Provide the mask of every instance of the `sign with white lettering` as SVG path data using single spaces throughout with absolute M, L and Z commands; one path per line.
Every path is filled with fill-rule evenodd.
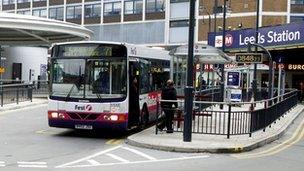
M 273 68 L 277 69 L 282 68 L 283 70 L 296 71 L 304 71 L 304 64 L 277 64 L 273 66 L 275 67 Z
M 300 23 L 294 23 L 276 26 L 259 28 L 258 39 L 258 44 L 265 46 L 276 46 L 292 44 L 304 44 L 304 29 L 302 29 L 304 26 L 304 22 Z M 228 31 L 227 30 L 225 40 L 225 45 L 227 49 L 231 48 L 232 49 L 242 48 L 246 48 L 249 43 L 255 43 L 255 29 L 244 29 L 240 30 Z M 222 47 L 222 42 L 221 33 L 219 32 L 215 33 L 213 32 L 208 34 L 208 44 L 212 46 L 218 47 Z
M 242 90 L 240 89 L 230 89 L 231 93 L 230 91 L 230 101 L 235 102 L 241 102 L 242 98 Z
M 227 78 L 226 85 L 229 87 L 238 87 L 240 86 L 240 82 L 241 78 L 240 77 L 241 75 L 239 71 L 228 71 L 227 74 Z

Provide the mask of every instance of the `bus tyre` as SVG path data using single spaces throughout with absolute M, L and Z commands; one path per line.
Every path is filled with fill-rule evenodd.
M 141 123 L 141 127 L 142 129 L 146 127 L 148 125 L 149 121 L 149 115 L 146 105 L 144 105 L 143 109 L 142 107 L 141 115 L 141 119 L 140 117 Z

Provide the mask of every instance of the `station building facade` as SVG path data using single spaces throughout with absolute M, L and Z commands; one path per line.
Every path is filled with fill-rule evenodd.
M 300 88 L 302 83 L 304 86 L 304 22 L 298 22 L 294 23 L 285 24 L 274 26 L 260 27 L 258 31 L 257 43 L 267 49 L 271 56 L 269 57 L 267 52 L 261 49 L 258 49 L 259 53 L 264 54 L 262 60 L 262 64 L 268 65 L 270 57 L 274 61 L 274 65 L 275 73 L 273 76 L 275 80 L 274 84 L 277 86 L 279 73 L 278 71 L 280 67 L 281 68 L 285 77 L 285 82 L 288 87 Z M 247 29 L 235 30 L 228 31 L 225 34 L 225 48 L 227 52 L 233 56 L 234 54 L 248 52 L 248 44 L 254 44 L 256 41 L 256 30 L 251 28 Z M 208 44 L 215 47 L 222 48 L 222 34 L 219 32 L 215 33 L 209 33 Z M 258 70 L 258 85 L 262 85 L 263 82 L 268 82 L 268 71 L 269 69 L 267 65 L 266 67 L 261 67 Z M 254 51 L 253 45 L 250 51 Z M 248 63 L 247 63 L 248 67 L 253 67 Z M 253 69 L 252 68 L 250 74 L 253 74 Z M 238 64 L 243 66 L 243 63 Z M 242 67 L 245 72 L 247 71 Z

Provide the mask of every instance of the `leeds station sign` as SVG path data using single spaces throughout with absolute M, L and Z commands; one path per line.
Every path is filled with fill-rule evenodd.
M 281 46 L 304 44 L 304 22 L 300 22 L 298 23 L 294 23 L 276 26 L 267 27 L 263 27 L 259 28 L 258 38 L 257 43 L 265 47 L 270 46 L 272 47 Z M 246 48 L 250 42 L 251 44 L 256 42 L 255 37 L 255 33 L 256 35 L 255 29 L 244 29 L 238 30 L 226 31 L 225 41 L 225 45 L 227 49 L 233 49 Z M 220 32 L 215 33 L 213 32 L 208 34 L 208 44 L 212 46 L 218 47 L 222 47 L 222 36 Z

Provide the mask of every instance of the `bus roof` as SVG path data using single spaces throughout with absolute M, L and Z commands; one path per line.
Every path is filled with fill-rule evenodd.
M 157 48 L 148 47 L 143 45 L 138 45 L 126 43 L 119 42 L 103 41 L 74 41 L 76 42 L 71 42 L 59 43 L 53 44 L 56 45 L 61 45 L 80 44 L 105 44 L 122 45 L 126 47 L 127 48 L 128 56 L 142 58 L 155 59 L 166 60 L 170 60 L 171 58 L 170 54 L 169 56 L 169 51 L 163 49 Z

